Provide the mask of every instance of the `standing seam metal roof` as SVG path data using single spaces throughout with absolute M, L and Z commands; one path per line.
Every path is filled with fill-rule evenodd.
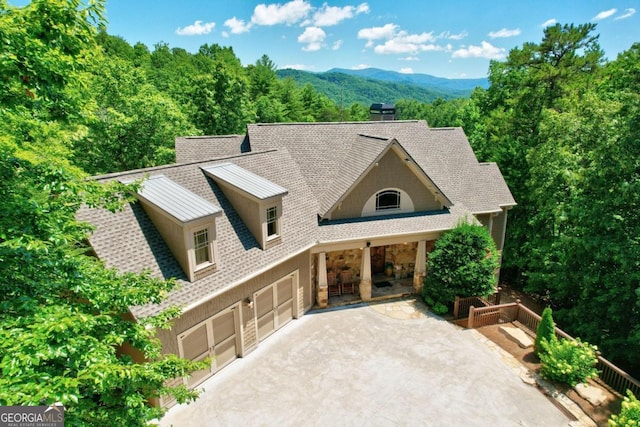
M 287 194 L 286 189 L 266 179 L 232 163 L 225 163 L 217 165 L 202 168 L 207 174 L 213 178 L 217 178 L 261 200 L 265 200 L 270 198 Z
M 182 222 L 188 222 L 192 220 L 215 214 L 221 213 L 222 209 L 218 207 L 199 196 L 186 189 L 163 175 L 151 176 L 148 180 L 143 182 L 142 186 L 138 193 L 142 198 L 155 205 L 170 215 Z

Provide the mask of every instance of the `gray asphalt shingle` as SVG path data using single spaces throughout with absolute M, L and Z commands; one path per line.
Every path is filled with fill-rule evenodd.
M 108 266 L 127 272 L 150 271 L 156 277 L 176 277 L 180 285 L 162 304 L 131 308 L 136 317 L 152 315 L 171 305 L 188 306 L 222 292 L 253 272 L 307 249 L 319 242 L 366 239 L 382 236 L 405 235 L 444 230 L 454 227 L 460 219 L 473 213 L 497 211 L 515 203 L 496 165 L 478 162 L 461 128 L 432 129 L 423 121 L 269 124 L 249 125 L 246 136 L 176 138 L 177 164 L 113 174 L 95 179 L 103 181 L 140 179 L 149 174 L 160 175 L 197 196 L 204 204 L 221 208 L 222 212 L 216 219 L 219 264 L 215 273 L 190 283 L 151 221 L 139 204 L 135 203 L 114 214 L 102 209 L 83 208 L 78 214 L 79 219 L 92 223 L 97 228 L 89 240 L 97 255 Z M 393 140 L 397 141 L 452 203 L 450 208 L 441 211 L 394 216 L 358 218 L 340 221 L 318 221 L 318 214 L 331 208 Z M 230 163 L 288 192 L 284 196 L 280 244 L 263 250 L 213 179 L 203 169 Z

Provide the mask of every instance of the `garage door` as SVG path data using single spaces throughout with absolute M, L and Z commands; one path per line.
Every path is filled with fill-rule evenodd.
M 216 372 L 237 358 L 240 351 L 240 326 L 238 310 L 234 307 L 222 312 L 183 333 L 178 337 L 180 354 L 184 358 L 195 361 L 199 361 L 211 357 L 211 365 L 206 369 L 194 372 L 188 380 L 187 384 L 190 388 L 196 386 Z
M 256 307 L 256 321 L 257 325 L 258 341 L 262 341 L 271 334 L 292 319 L 294 314 L 294 306 L 295 284 L 294 275 L 291 275 L 253 294 Z

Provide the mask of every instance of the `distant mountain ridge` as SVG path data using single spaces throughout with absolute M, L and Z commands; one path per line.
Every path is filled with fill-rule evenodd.
M 452 79 L 434 76 L 427 74 L 402 73 L 374 68 L 369 68 L 354 70 L 348 69 L 334 68 L 326 72 L 341 73 L 366 78 L 392 82 L 413 84 L 428 88 L 450 89 L 458 91 L 469 91 L 470 94 L 477 86 L 487 89 L 489 86 L 488 78 L 478 78 L 468 79 L 464 78 L 458 79 Z
M 401 99 L 430 103 L 439 98 L 446 100 L 450 99 L 468 97 L 476 87 L 488 87 L 488 79 L 448 79 L 422 74 L 406 74 L 370 68 L 361 70 L 332 69 L 326 72 L 316 73 L 292 69 L 282 69 L 277 71 L 279 78 L 293 78 L 301 87 L 309 83 L 318 92 L 324 94 L 339 105 L 348 106 L 354 103 L 365 105 L 378 102 L 388 103 L 394 103 Z

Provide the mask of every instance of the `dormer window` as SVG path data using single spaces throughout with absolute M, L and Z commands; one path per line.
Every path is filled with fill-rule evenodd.
M 204 264 L 208 264 L 211 260 L 210 253 L 210 247 L 209 243 L 208 230 L 205 228 L 194 233 L 194 248 L 195 254 L 196 268 Z
M 195 281 L 216 271 L 217 267 L 216 258 L 216 235 L 215 218 L 222 214 L 222 210 L 207 200 L 185 188 L 163 175 L 157 175 L 145 180 L 137 194 L 142 206 L 162 237 L 190 281 Z
M 286 189 L 233 163 L 223 163 L 201 168 L 204 172 L 216 182 L 262 248 L 266 250 L 281 243 L 282 239 L 282 233 L 283 197 L 289 193 Z
M 377 193 L 376 198 L 376 211 L 382 211 L 390 209 L 400 209 L 401 203 L 401 194 L 399 191 L 391 190 L 386 190 L 381 192 Z
M 278 223 L 277 208 L 278 207 L 274 206 L 267 209 L 266 213 L 267 231 L 267 238 L 270 239 L 278 235 Z

